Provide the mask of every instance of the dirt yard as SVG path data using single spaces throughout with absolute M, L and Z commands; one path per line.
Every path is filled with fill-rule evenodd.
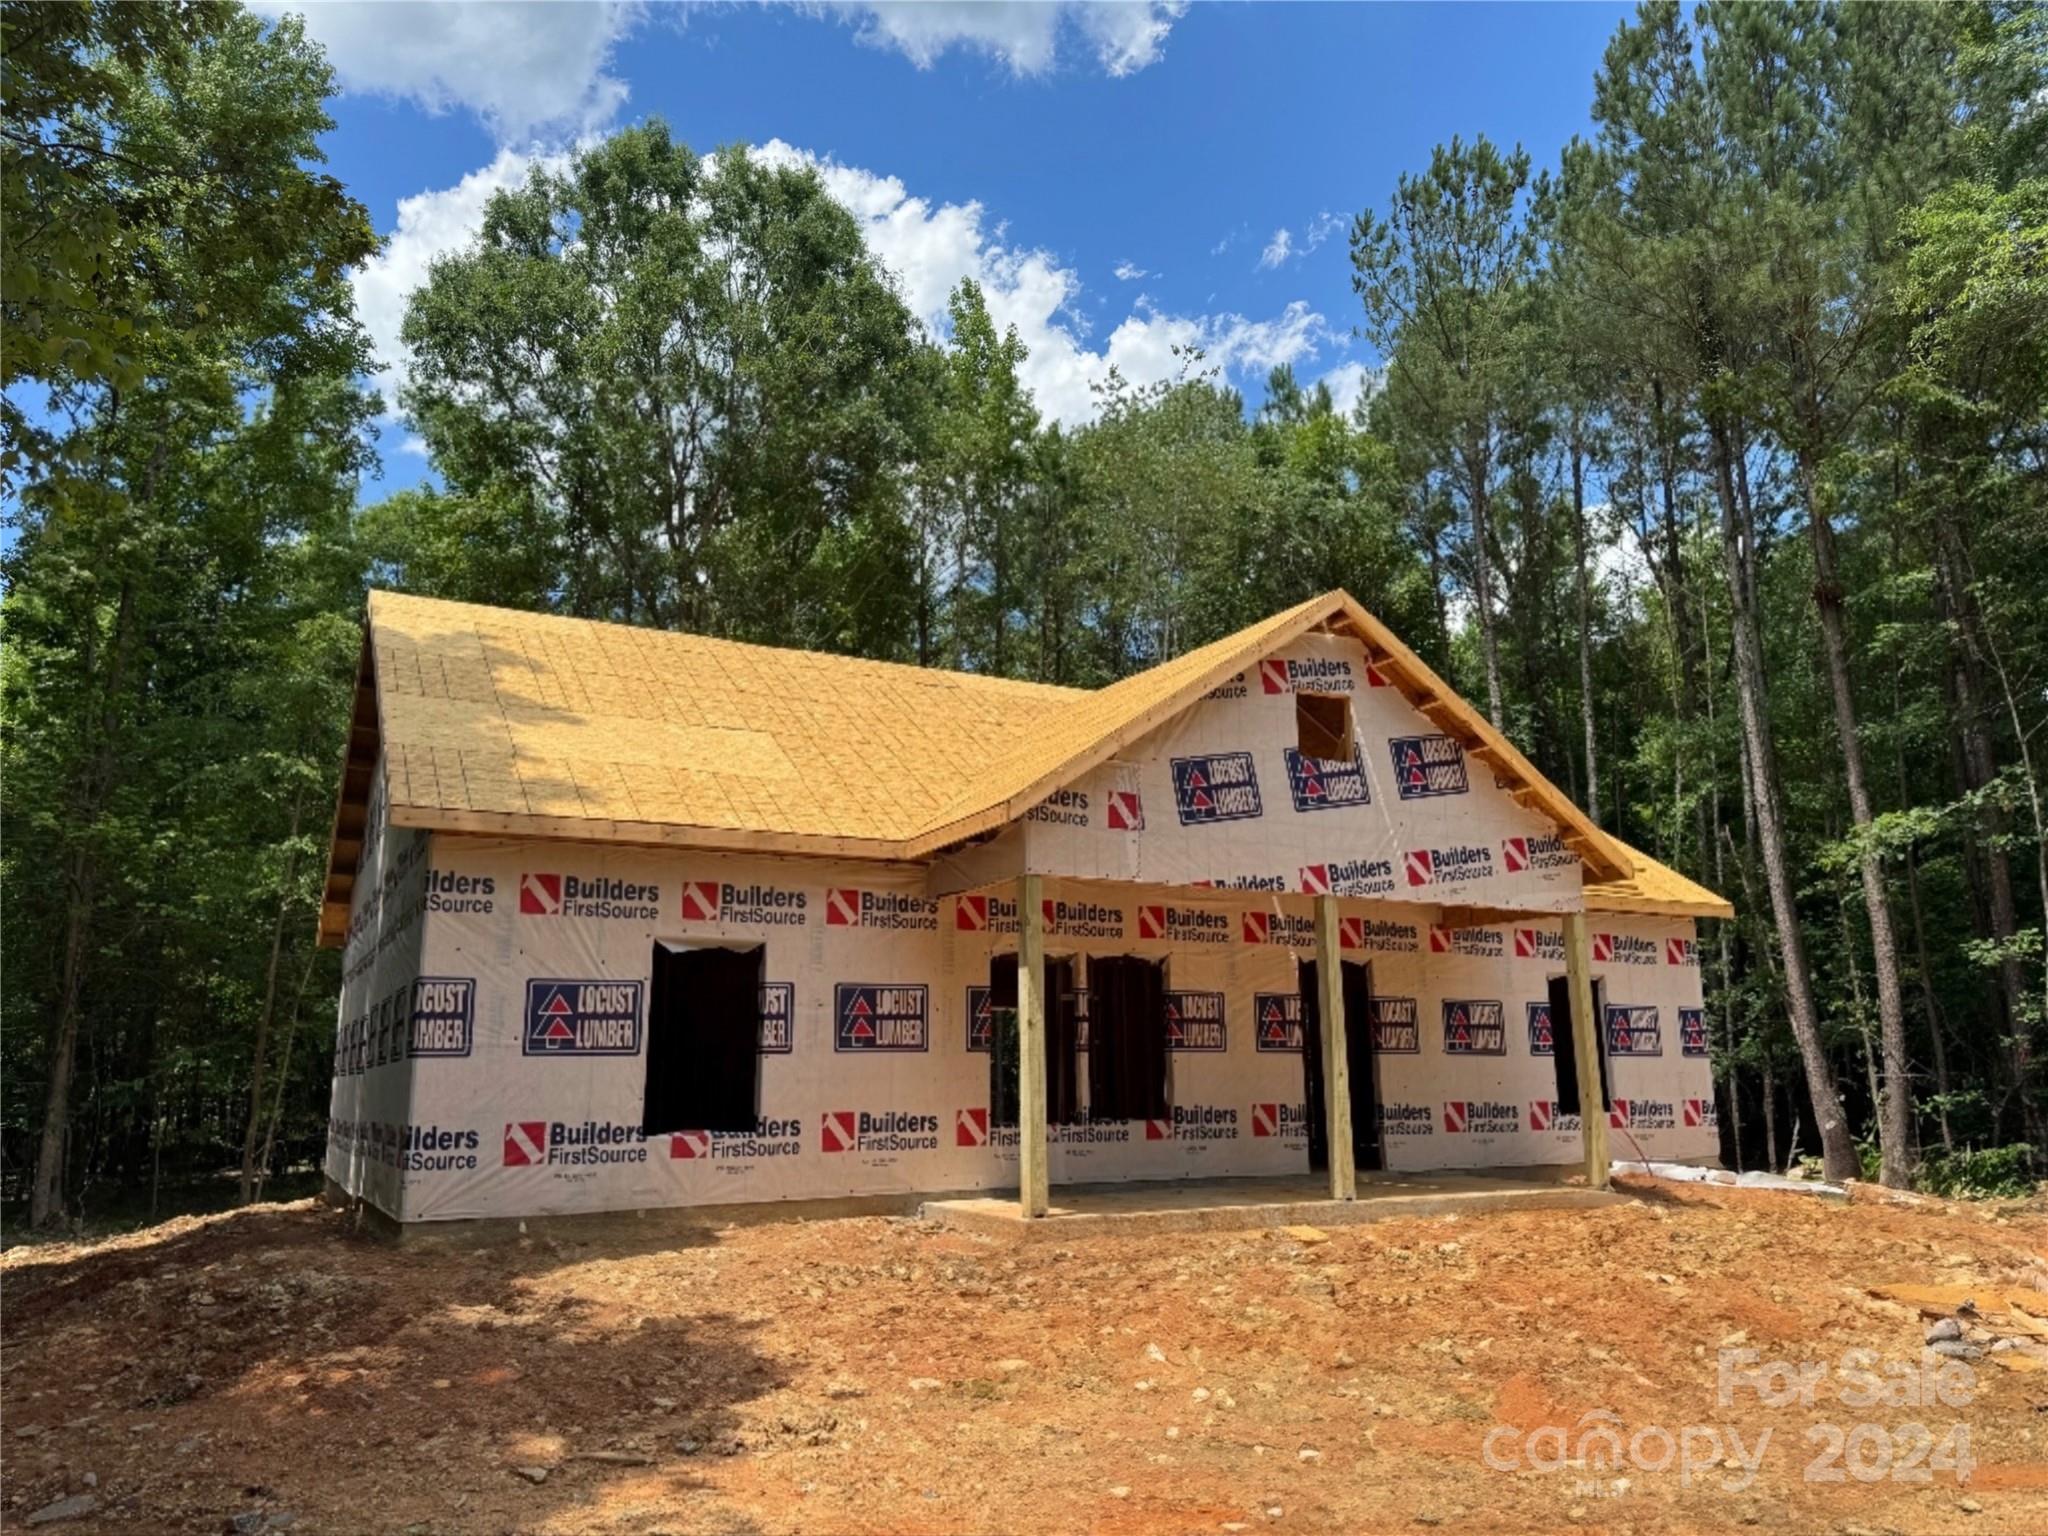
M 1250 1232 L 1010 1246 L 896 1218 L 757 1225 L 648 1244 L 510 1239 L 482 1247 L 398 1247 L 349 1233 L 341 1215 L 309 1202 L 181 1221 L 102 1243 L 17 1248 L 0 1257 L 4 1304 L 4 1528 L 215 1532 L 1177 1532 L 1290 1530 L 1512 1532 L 2044 1533 L 2048 1524 L 2048 1348 L 2048 1216 L 2041 1205 L 1972 1208 L 1635 1185 L 1641 1200 L 1612 1209 L 1393 1221 L 1295 1236 Z M 1816 1362 L 1808 1401 L 1764 1406 L 1753 1383 L 1720 1403 L 1721 1351 L 1748 1348 L 1759 1364 Z M 1843 1396 L 1874 1380 L 1909 1401 L 1853 1407 Z M 1605 1424 L 1625 1445 L 1617 1466 L 1586 1435 Z M 1843 1374 L 1841 1356 L 1871 1350 L 1873 1379 Z M 1967 1484 L 1950 1463 L 1965 1429 Z M 1688 1425 L 1691 1468 L 1670 1452 Z M 1953 1347 L 1923 1359 L 1929 1329 Z

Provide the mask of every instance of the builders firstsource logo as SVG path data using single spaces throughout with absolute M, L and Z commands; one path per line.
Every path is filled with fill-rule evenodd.
M 855 1153 L 872 1154 L 935 1150 L 939 1147 L 939 1116 L 891 1110 L 833 1110 L 824 1112 L 820 1125 L 820 1149 L 827 1154 Z
M 1314 919 L 1293 914 L 1248 911 L 1240 915 L 1241 939 L 1247 944 L 1276 944 L 1295 948 L 1312 947 L 1315 941 Z
M 1042 914 L 1047 936 L 1071 938 L 1120 939 L 1125 936 L 1125 914 L 1121 907 L 1091 901 L 1043 899 Z
M 1564 843 L 1561 836 L 1547 835 L 1503 838 L 1501 845 L 1503 871 L 1510 875 L 1533 871 L 1541 871 L 1567 868 L 1577 863 L 1577 856 Z
M 473 1128 L 447 1128 L 435 1124 L 407 1125 L 395 1127 L 388 1161 L 401 1172 L 424 1173 L 473 1170 L 477 1168 L 481 1136 Z
M 519 911 L 524 916 L 657 921 L 662 915 L 659 884 L 637 883 L 611 878 L 539 872 L 520 875 Z
M 1495 871 L 1492 850 L 1484 845 L 1451 844 L 1410 850 L 1404 854 L 1403 867 L 1406 884 L 1410 887 L 1463 883 L 1493 876 Z
M 1333 861 L 1299 867 L 1299 888 L 1302 893 L 1312 895 L 1369 896 L 1391 894 L 1395 888 L 1394 867 L 1389 859 L 1354 859 Z
M 1435 1113 L 1428 1104 L 1389 1102 L 1376 1107 L 1376 1124 L 1382 1138 L 1393 1137 L 1425 1137 L 1435 1134 Z
M 1299 1103 L 1275 1102 L 1256 1102 L 1251 1105 L 1251 1130 L 1253 1139 L 1278 1139 L 1291 1142 L 1306 1140 L 1309 1131 L 1306 1106 Z
M 1171 1139 L 1184 1142 L 1215 1142 L 1236 1140 L 1239 1133 L 1239 1116 L 1236 1107 L 1199 1104 L 1176 1105 L 1171 1108 L 1169 1121 L 1148 1121 L 1147 1139 Z M 1155 1135 L 1151 1129 L 1156 1126 L 1164 1127 L 1165 1135 Z
M 1501 958 L 1507 949 L 1503 930 L 1491 928 L 1453 928 L 1433 926 L 1429 929 L 1431 954 L 1452 954 L 1491 959 Z
M 1260 661 L 1259 672 L 1261 690 L 1268 695 L 1290 694 L 1296 691 L 1331 694 L 1354 692 L 1356 687 L 1356 677 L 1350 662 L 1346 660 L 1313 657 L 1298 659 L 1275 657 Z
M 765 1160 L 799 1156 L 802 1149 L 802 1126 L 799 1120 L 761 1118 L 751 1129 L 743 1131 L 712 1131 L 694 1130 L 672 1133 L 669 1144 L 670 1161 L 735 1162 L 753 1163 Z
M 1362 917 L 1343 920 L 1349 927 L 1340 924 L 1340 940 L 1345 948 L 1380 953 L 1417 953 L 1421 943 L 1419 926 L 1412 923 Z
M 1561 933 L 1530 927 L 1519 927 L 1514 930 L 1513 954 L 1516 959 L 1532 959 L 1561 964 L 1565 961 L 1565 949 Z
M 1443 734 L 1392 738 L 1389 742 L 1397 796 L 1403 801 L 1468 793 L 1468 786 L 1463 748 L 1455 739 Z
M 638 1054 L 640 1042 L 641 983 L 616 981 L 536 979 L 527 984 L 522 1053 L 529 1056 L 629 1056 Z
M 1695 941 L 1686 937 L 1668 936 L 1665 941 L 1665 960 L 1667 965 L 1694 968 L 1699 964 Z
M 685 880 L 681 887 L 680 914 L 683 921 L 746 927 L 778 927 L 801 926 L 807 922 L 808 893 L 801 889 L 762 884 L 736 885 L 728 882 Z
M 1707 1028 L 1704 1009 L 1697 1007 L 1680 1007 L 1677 1011 L 1677 1016 L 1682 1056 L 1690 1058 L 1704 1058 L 1710 1054 Z
M 843 1052 L 922 1052 L 928 1050 L 928 988 L 922 984 L 841 984 L 835 988 L 835 1050 Z
M 1591 944 L 1592 960 L 1597 963 L 1613 963 L 1648 966 L 1658 965 L 1659 960 L 1658 946 L 1652 941 L 1639 936 L 1610 933 L 1594 933 Z
M 1090 795 L 1086 791 L 1061 788 L 1025 813 L 1024 820 L 1046 824 L 1079 827 L 1087 827 L 1090 821 Z
M 1443 1127 L 1447 1134 L 1467 1134 L 1480 1136 L 1518 1133 L 1521 1127 L 1519 1106 L 1492 1101 L 1446 1101 L 1443 1105 Z
M 1179 945 L 1228 945 L 1233 925 L 1230 913 L 1207 908 L 1174 906 L 1167 904 L 1141 904 L 1137 909 L 1137 937 L 1142 940 L 1164 941 Z
M 488 915 L 495 911 L 496 887 L 495 878 L 487 875 L 469 875 L 447 870 L 429 869 L 426 874 L 425 902 L 427 911 L 434 913 Z
M 955 897 L 954 930 L 960 932 L 1015 933 L 1019 930 L 1019 910 L 1016 900 L 991 895 L 972 894 Z
M 1556 1100 L 1540 1100 L 1529 1103 L 1529 1130 L 1537 1132 L 1579 1133 L 1582 1129 L 1581 1116 L 1577 1113 L 1562 1112 Z
M 1262 808 L 1255 767 L 1249 751 L 1170 759 L 1178 816 L 1182 825 L 1203 825 L 1260 817 Z
M 913 895 L 848 888 L 831 888 L 826 891 L 825 920 L 827 927 L 854 927 L 892 931 L 917 931 L 936 932 L 938 928 L 938 904 L 936 899 Z
M 1715 1099 L 1690 1098 L 1682 1101 L 1682 1124 L 1688 1129 L 1718 1130 L 1718 1107 Z
M 1673 1101 L 1637 1099 L 1614 1099 L 1609 1116 L 1610 1129 L 1634 1131 L 1667 1130 L 1676 1128 L 1677 1117 Z
M 647 1153 L 644 1135 L 637 1126 L 614 1122 L 585 1121 L 576 1123 L 532 1120 L 510 1122 L 505 1125 L 502 1162 L 503 1167 L 595 1167 L 646 1163 Z

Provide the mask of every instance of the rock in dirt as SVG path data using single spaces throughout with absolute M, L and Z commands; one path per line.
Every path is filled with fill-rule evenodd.
M 543 1466 L 529 1465 L 518 1467 L 514 1469 L 516 1475 L 537 1486 L 544 1483 L 549 1475 L 549 1469 Z
M 830 1382 L 824 1390 L 827 1397 L 835 1399 L 847 1399 L 865 1396 L 867 1392 L 866 1386 L 857 1382 L 843 1379 Z
M 1299 1243 L 1311 1246 L 1329 1242 L 1329 1235 L 1321 1229 L 1306 1225 L 1293 1225 L 1282 1228 L 1283 1234 Z
M 29 1514 L 24 1522 L 28 1527 L 35 1527 L 80 1518 L 94 1512 L 98 1507 L 98 1500 L 93 1494 L 83 1493 L 53 1502 Z
M 1962 1337 L 1962 1326 L 1954 1317 L 1939 1320 L 1928 1328 L 1925 1335 L 1925 1342 L 1931 1345 L 1947 1340 L 1956 1340 Z
M 1955 1339 L 1943 1339 L 1928 1346 L 1936 1353 L 1946 1357 L 1962 1359 L 1976 1359 L 1984 1353 L 1980 1346 Z

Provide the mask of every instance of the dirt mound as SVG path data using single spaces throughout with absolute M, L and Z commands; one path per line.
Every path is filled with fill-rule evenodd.
M 2030 1323 L 2048 1316 L 2041 1215 L 1861 1197 L 1847 1206 L 1752 1192 L 1639 1184 L 1629 1206 L 1333 1227 L 1324 1242 L 1254 1231 L 1009 1247 L 902 1219 L 763 1224 L 646 1245 L 518 1240 L 465 1250 L 384 1245 L 311 1202 L 180 1221 L 102 1244 L 23 1247 L 5 1254 L 3 1525 L 54 1530 L 377 1532 L 841 1532 L 1321 1530 L 1609 1531 L 2040 1532 L 2048 1529 L 2048 1375 Z M 1897 1396 L 1910 1369 L 1960 1371 L 1970 1384 L 1950 1401 L 1860 1403 L 1841 1359 L 1872 1350 L 1876 1381 Z M 1822 1367 L 1807 1400 L 1763 1401 L 1755 1377 L 1724 1402 L 1725 1350 Z M 1688 1425 L 1735 1433 L 1757 1466 L 1649 1464 Z M 1975 1470 L 1964 1485 L 1944 1462 L 1960 1431 Z M 1579 1465 L 1552 1466 L 1552 1446 L 1592 1451 Z M 1625 1449 L 1621 1465 L 1602 1464 L 1602 1427 Z

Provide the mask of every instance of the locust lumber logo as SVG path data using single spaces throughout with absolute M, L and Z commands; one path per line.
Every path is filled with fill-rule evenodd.
M 640 1044 L 641 982 L 535 979 L 527 982 L 522 1054 L 530 1056 L 637 1056 Z
M 1503 930 L 1491 928 L 1449 928 L 1438 925 L 1430 927 L 1430 951 L 1483 958 L 1502 958 L 1506 945 Z
M 1106 819 L 1108 828 L 1115 831 L 1143 831 L 1145 825 L 1140 791 L 1134 790 L 1113 790 L 1108 794 Z
M 972 1052 L 988 1052 L 991 1048 L 997 1013 L 992 1001 L 992 990 L 986 985 L 971 985 L 966 988 L 966 1048 Z M 1005 1008 L 1004 1013 L 1013 1012 Z
M 630 883 L 616 878 L 542 872 L 522 873 L 519 888 L 519 913 L 529 916 L 611 919 L 658 920 L 661 916 L 659 884 Z
M 1454 738 L 1442 734 L 1390 738 L 1389 745 L 1398 799 L 1407 800 L 1466 794 L 1469 790 L 1463 748 Z
M 763 1054 L 791 1054 L 793 1050 L 793 1033 L 795 1012 L 793 983 L 769 983 L 761 985 L 761 1025 L 759 1049 Z
M 1347 759 L 1325 759 L 1305 756 L 1297 748 L 1284 748 L 1291 798 L 1295 809 L 1302 813 L 1370 804 L 1370 792 L 1362 761 L 1356 753 Z
M 922 984 L 840 984 L 835 987 L 835 1050 L 842 1052 L 922 1052 L 928 1049 L 928 988 Z
M 829 1154 L 853 1152 L 873 1154 L 936 1150 L 940 1144 L 938 1115 L 889 1110 L 826 1110 L 821 1119 L 820 1142 L 822 1152 Z
M 1356 678 L 1349 660 L 1313 657 L 1298 659 L 1272 657 L 1259 662 L 1259 674 L 1262 691 L 1268 695 L 1290 694 L 1297 691 L 1329 694 L 1354 692 L 1356 688 Z
M 1019 909 L 1016 901 L 998 896 L 976 894 L 959 896 L 955 900 L 955 931 L 965 932 L 1017 933 L 1019 927 Z
M 1696 967 L 1698 963 L 1695 942 L 1690 938 L 1675 936 L 1668 936 L 1665 941 L 1665 960 L 1667 965 L 1689 967 Z
M 1255 1051 L 1262 1053 L 1300 1053 L 1304 1046 L 1301 996 L 1294 993 L 1256 993 L 1254 997 Z
M 1681 1007 L 1677 1011 L 1677 1017 L 1682 1057 L 1703 1058 L 1710 1054 L 1707 1027 L 1703 1007 Z
M 1308 1132 L 1306 1105 L 1298 1103 L 1274 1102 L 1255 1102 L 1250 1107 L 1251 1132 L 1254 1139 L 1279 1139 L 1291 1142 L 1306 1140 Z
M 801 926 L 807 922 L 807 893 L 800 889 L 758 883 L 741 885 L 726 882 L 685 880 L 681 886 L 680 915 L 687 922 L 721 923 L 731 926 Z
M 1533 959 L 1562 964 L 1565 960 L 1565 949 L 1561 933 L 1530 927 L 1519 927 L 1514 930 L 1514 957 L 1518 959 Z
M 1299 889 L 1304 894 L 1354 897 L 1390 895 L 1396 889 L 1392 862 L 1384 859 L 1354 859 L 1327 862 L 1299 867 Z
M 1505 1055 L 1504 1005 L 1498 1000 L 1480 999 L 1447 999 L 1442 1003 L 1444 1050 L 1448 1055 Z
M 1378 1105 L 1375 1113 L 1376 1123 L 1381 1136 L 1422 1137 L 1433 1135 L 1435 1128 L 1435 1116 L 1429 1104 L 1389 1102 Z
M 1598 963 L 1613 963 L 1655 966 L 1658 962 L 1658 949 L 1654 942 L 1639 936 L 1610 933 L 1595 933 L 1592 937 L 1592 959 Z
M 1080 827 L 1088 827 L 1090 819 L 1090 795 L 1084 790 L 1062 789 L 1056 791 L 1025 813 L 1025 820 L 1046 824 Z
M 1675 1105 L 1670 1101 L 1636 1098 L 1614 1100 L 1609 1113 L 1610 1129 L 1636 1131 L 1667 1130 L 1676 1128 Z
M 1200 907 L 1183 907 L 1166 904 L 1141 904 L 1137 909 L 1137 937 L 1142 940 L 1166 941 L 1177 944 L 1225 945 L 1229 943 L 1232 925 L 1229 913 Z
M 1419 1004 L 1415 998 L 1375 995 L 1369 1000 L 1368 1013 L 1374 1052 L 1380 1054 L 1419 1054 Z
M 1511 837 L 1501 840 L 1503 872 L 1510 874 L 1565 868 L 1577 863 L 1577 856 L 1564 843 L 1560 835 L 1548 835 Z
M 1532 1056 L 1555 1057 L 1555 1039 L 1551 1006 L 1547 1000 L 1527 1002 L 1526 1007 L 1529 1050 Z
M 1419 887 L 1440 884 L 1459 884 L 1492 876 L 1494 872 L 1492 850 L 1484 845 L 1451 844 L 1410 850 L 1404 856 L 1404 873 L 1408 887 Z
M 856 927 L 881 930 L 936 932 L 938 927 L 938 900 L 914 895 L 849 888 L 831 888 L 826 891 L 825 919 L 827 927 Z
M 644 1135 L 637 1126 L 616 1122 L 587 1120 L 582 1122 L 524 1121 L 506 1122 L 501 1165 L 508 1167 L 594 1167 L 646 1163 L 647 1151 Z
M 1122 908 L 1097 902 L 1045 898 L 1042 902 L 1042 913 L 1047 934 L 1053 937 L 1121 939 L 1125 936 L 1125 915 Z
M 1259 817 L 1263 811 L 1252 755 L 1247 751 L 1170 759 L 1178 817 L 1182 825 L 1204 825 Z
M 410 1057 L 468 1057 L 472 1051 L 475 982 L 473 978 L 421 977 L 412 984 L 409 1014 L 409 1034 L 404 1048 Z
M 1241 938 L 1246 944 L 1273 944 L 1296 948 L 1313 947 L 1315 940 L 1315 926 L 1311 918 L 1293 914 L 1258 911 L 1247 911 L 1241 915 Z
M 427 912 L 438 913 L 486 915 L 495 912 L 495 877 L 464 874 L 446 870 L 430 869 L 426 873 L 425 899 Z
M 1662 1056 L 1661 1010 L 1655 1005 L 1608 1004 L 1605 1015 L 1609 1054 L 1619 1056 Z
M 1169 1049 L 1179 1052 L 1204 1053 L 1224 1053 L 1227 1049 L 1227 1037 L 1224 994 L 1219 991 L 1173 991 L 1166 994 L 1166 1011 Z
M 1519 1106 L 1493 1101 L 1446 1101 L 1443 1105 L 1443 1123 L 1445 1132 L 1453 1134 L 1491 1135 L 1517 1133 L 1521 1127 Z
M 1529 1130 L 1537 1132 L 1550 1131 L 1577 1134 L 1582 1130 L 1581 1117 L 1578 1113 L 1562 1112 L 1556 1100 L 1537 1100 L 1529 1103 Z
M 1718 1130 L 1718 1107 L 1715 1099 L 1689 1098 L 1682 1101 L 1682 1117 L 1684 1127 L 1690 1129 Z
M 687 1130 L 671 1134 L 668 1155 L 672 1161 L 750 1162 L 801 1155 L 802 1123 L 795 1119 L 779 1119 L 762 1117 L 748 1130 Z

